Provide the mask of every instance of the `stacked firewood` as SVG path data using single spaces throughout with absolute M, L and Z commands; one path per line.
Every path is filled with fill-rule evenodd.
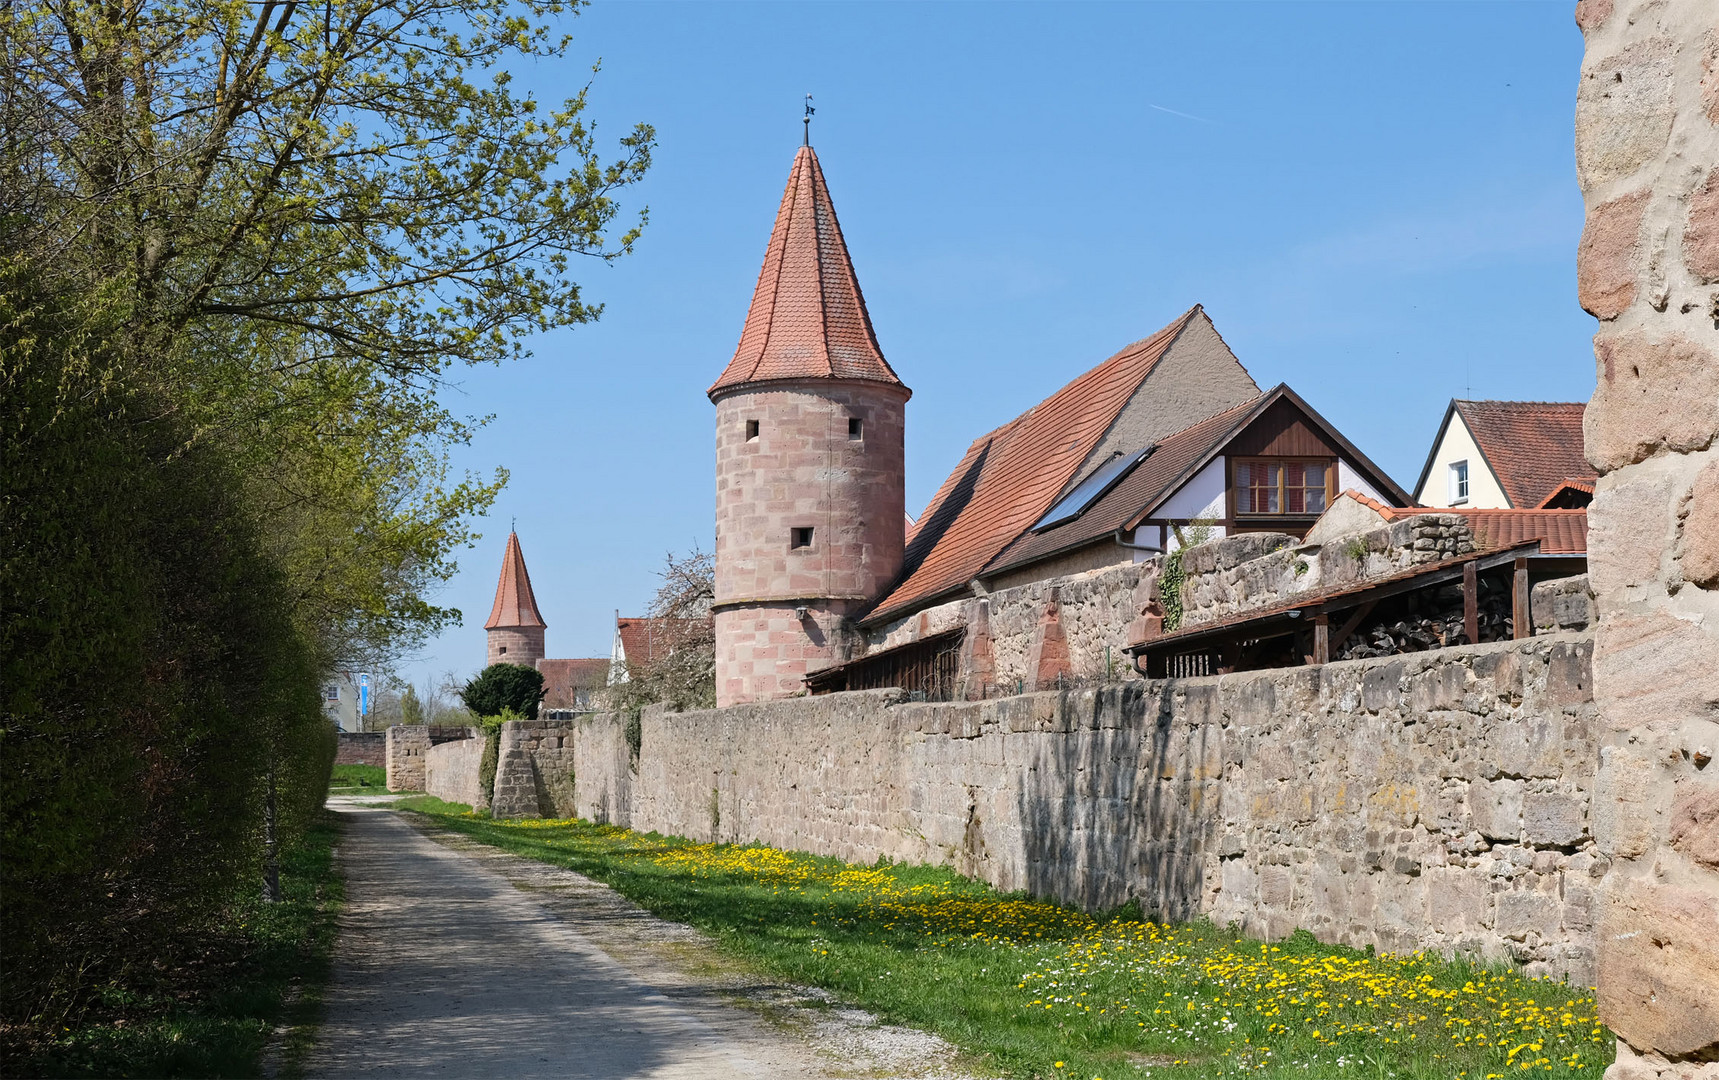
M 1380 605 L 1379 609 L 1334 650 L 1334 659 L 1354 659 L 1386 656 L 1468 643 L 1465 627 L 1461 586 L 1448 586 L 1406 596 Z M 1477 621 L 1481 642 L 1505 640 L 1514 636 L 1509 590 L 1497 582 L 1482 580 L 1479 584 Z

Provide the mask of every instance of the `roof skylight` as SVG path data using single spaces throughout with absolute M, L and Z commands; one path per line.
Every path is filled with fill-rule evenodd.
M 1091 473 L 1053 506 L 1030 530 L 1035 533 L 1044 531 L 1076 519 L 1124 478 L 1152 452 L 1152 446 L 1134 452 L 1114 454 Z

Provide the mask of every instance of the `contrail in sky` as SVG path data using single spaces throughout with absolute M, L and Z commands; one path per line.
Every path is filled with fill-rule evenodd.
M 1210 120 L 1190 114 L 1151 103 L 1147 103 L 1149 108 L 1192 120 L 1204 123 L 1212 123 Z

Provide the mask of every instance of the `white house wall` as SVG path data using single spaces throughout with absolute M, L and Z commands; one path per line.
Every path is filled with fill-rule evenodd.
M 1369 483 L 1344 460 L 1340 458 L 1338 462 L 1338 492 L 1352 489 L 1377 501 L 1388 504 L 1390 500 Z
M 1443 508 L 1453 505 L 1449 495 L 1449 470 L 1451 465 L 1464 460 L 1468 462 L 1469 498 L 1459 505 L 1470 508 L 1509 508 L 1511 504 L 1490 469 L 1460 415 L 1453 412 L 1449 423 L 1441 438 L 1423 489 L 1415 492 L 1417 504 L 1428 507 Z
M 1151 514 L 1154 519 L 1176 521 L 1206 519 L 1220 521 L 1227 516 L 1226 486 L 1227 478 L 1227 458 L 1219 456 L 1202 469 Z M 1158 543 L 1157 527 L 1136 530 L 1136 543 Z M 1163 540 L 1166 553 L 1176 550 L 1179 546 L 1172 531 L 1165 528 Z M 1209 526 L 1208 539 L 1216 539 L 1226 534 L 1222 525 Z

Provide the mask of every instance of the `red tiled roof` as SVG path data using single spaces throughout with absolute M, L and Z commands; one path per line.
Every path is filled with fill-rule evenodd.
M 710 620 L 653 618 L 641 617 L 637 618 L 621 618 L 617 620 L 617 630 L 621 639 L 625 662 L 634 665 L 649 663 L 668 654 L 680 642 L 708 628 Z
M 567 708 L 577 706 L 576 691 L 602 688 L 606 684 L 610 666 L 609 658 L 547 659 L 537 660 L 536 666 L 544 678 L 545 694 L 542 705 L 547 708 Z
M 976 440 L 923 514 L 906 551 L 903 579 L 875 608 L 866 621 L 890 617 L 915 604 L 963 587 L 1048 510 L 1166 350 L 1200 309 L 1196 306 L 1156 333 L 1121 350 L 1007 424 Z
M 708 393 L 713 398 L 744 384 L 791 379 L 850 379 L 902 384 L 881 354 L 816 154 L 806 145 L 796 155 L 736 354 Z
M 1503 550 L 1535 540 L 1541 541 L 1541 554 L 1585 554 L 1587 550 L 1587 511 L 1583 509 L 1480 509 L 1462 508 L 1390 507 L 1349 488 L 1342 495 L 1355 499 L 1390 520 L 1422 514 L 1461 514 L 1468 519 L 1479 548 L 1484 551 Z
M 1537 507 L 1567 478 L 1591 478 L 1595 473 L 1585 460 L 1582 423 L 1585 406 L 1581 403 L 1562 403 L 1458 400 L 1453 403 L 1514 507 L 1521 509 Z
M 1586 554 L 1588 522 L 1586 509 L 1555 510 L 1551 509 L 1476 509 L 1460 510 L 1468 519 L 1475 534 L 1477 545 L 1483 550 L 1501 550 L 1536 540 L 1541 541 L 1541 554 Z
M 1167 496 L 1207 456 L 1226 442 L 1268 396 L 1263 396 L 1210 417 L 1164 439 L 1137 467 L 1074 522 L 1042 532 L 1023 534 L 994 559 L 986 569 L 996 571 L 1024 564 L 1076 545 L 1087 543 L 1129 526 L 1133 520 Z
M 1597 477 L 1581 477 L 1579 478 L 1566 478 L 1553 488 L 1551 492 L 1541 501 L 1538 508 L 1549 508 L 1550 504 L 1561 497 L 1568 497 L 1573 493 L 1579 493 L 1591 497 L 1595 492 Z
M 501 627 L 547 627 L 538 611 L 527 570 L 516 534 L 510 533 L 504 555 L 504 560 L 493 607 L 485 626 L 486 630 Z

